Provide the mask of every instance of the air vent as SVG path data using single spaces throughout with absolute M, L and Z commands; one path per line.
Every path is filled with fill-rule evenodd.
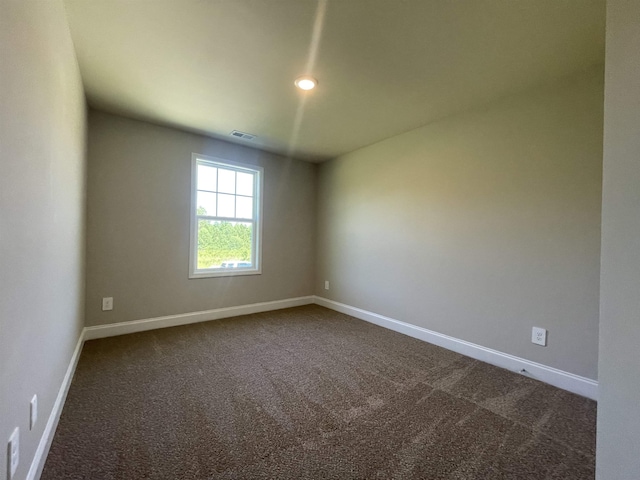
M 231 137 L 232 136 L 246 140 L 250 141 L 255 139 L 256 135 L 246 133 L 235 130 L 230 133 Z

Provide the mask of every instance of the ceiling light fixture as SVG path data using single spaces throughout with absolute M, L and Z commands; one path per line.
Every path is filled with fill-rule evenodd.
M 294 83 L 299 89 L 307 91 L 315 88 L 318 83 L 316 79 L 310 76 L 304 75 L 306 76 L 301 76 L 296 79 Z

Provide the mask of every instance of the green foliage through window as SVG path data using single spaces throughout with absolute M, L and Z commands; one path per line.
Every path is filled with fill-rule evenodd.
M 198 222 L 198 241 L 197 268 L 202 269 L 215 267 L 219 267 L 223 262 L 236 261 L 251 261 L 252 231 L 252 224 L 235 222 L 215 221 L 200 219 Z

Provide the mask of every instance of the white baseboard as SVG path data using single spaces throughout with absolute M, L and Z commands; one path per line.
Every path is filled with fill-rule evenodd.
M 29 480 L 35 480 L 39 479 L 43 470 L 46 460 L 58 423 L 75 370 L 77 365 L 84 340 L 84 329 L 79 337 L 57 396 L 43 433 L 34 456 L 28 473 L 26 479 Z
M 315 295 L 314 303 L 357 318 L 427 342 L 487 363 L 519 373 L 524 369 L 528 376 L 557 387 L 597 401 L 598 382 L 594 380 L 508 354 L 452 337 L 417 326 L 403 322 L 368 311 L 320 297 Z
M 88 340 L 169 327 L 233 317 L 237 316 L 305 305 L 314 303 L 314 296 L 308 296 L 281 300 L 202 311 L 145 319 L 90 327 L 86 327 L 84 333 L 84 339 Z

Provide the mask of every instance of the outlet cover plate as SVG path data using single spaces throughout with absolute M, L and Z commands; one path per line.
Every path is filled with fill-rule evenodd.
M 542 346 L 546 346 L 547 344 L 547 330 L 543 328 L 537 327 L 533 327 L 532 330 L 532 343 L 537 344 Z
M 32 399 L 30 403 L 30 431 L 31 429 L 32 431 L 35 426 L 38 416 L 38 401 L 37 394 L 35 394 Z
M 104 297 L 102 300 L 102 310 L 105 311 L 109 311 L 113 310 L 113 297 Z
M 16 427 L 10 437 L 9 440 L 7 452 L 7 479 L 10 480 L 14 477 L 16 471 L 19 463 L 19 429 L 20 428 Z

